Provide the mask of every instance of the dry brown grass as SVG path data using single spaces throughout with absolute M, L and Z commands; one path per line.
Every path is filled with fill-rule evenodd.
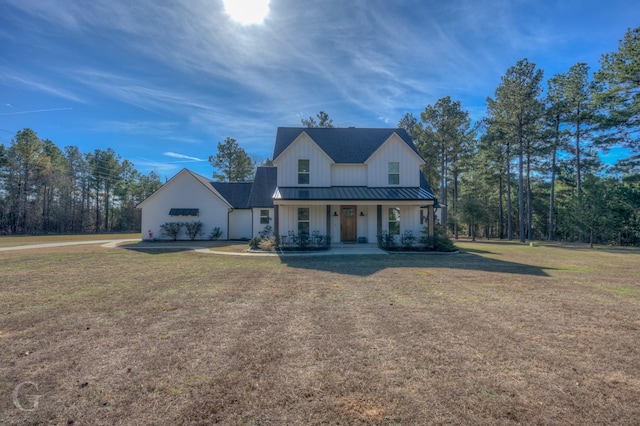
M 640 253 L 579 247 L 534 247 L 500 243 L 462 243 L 467 254 L 452 256 L 397 254 L 385 256 L 267 258 L 211 255 L 175 250 L 137 251 L 84 246 L 0 253 L 0 423 L 13 424 L 149 424 L 210 424 L 269 425 L 294 424 L 637 424 L 640 414 Z M 20 411 L 11 400 L 16 385 L 29 381 L 38 384 L 38 390 L 28 385 L 21 392 L 41 395 L 36 411 Z M 27 395 L 18 395 L 20 402 L 29 407 Z

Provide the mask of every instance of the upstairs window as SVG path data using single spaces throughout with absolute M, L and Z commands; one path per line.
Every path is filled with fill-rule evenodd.
M 298 184 L 309 184 L 310 181 L 309 176 L 309 160 L 307 159 L 302 159 L 298 160 Z
M 388 184 L 391 185 L 399 185 L 400 181 L 399 168 L 399 162 L 388 162 Z
M 260 212 L 260 224 L 269 224 L 270 220 L 269 214 L 269 210 L 267 209 L 261 209 Z
M 390 235 L 400 235 L 400 209 L 396 207 L 394 208 L 389 208 L 389 212 L 388 227 Z

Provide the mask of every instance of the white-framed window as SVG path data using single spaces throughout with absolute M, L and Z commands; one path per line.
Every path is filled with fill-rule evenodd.
M 388 223 L 389 235 L 400 235 L 400 208 L 396 207 L 391 207 L 393 208 L 389 208 L 389 214 Z
M 298 208 L 298 235 L 303 235 L 301 234 L 309 235 L 309 216 L 310 218 L 309 212 L 310 208 Z
M 310 184 L 310 163 L 308 159 L 298 159 L 298 184 Z
M 267 209 L 261 209 L 260 212 L 260 224 L 269 224 L 270 220 L 269 214 L 269 210 Z
M 399 162 L 388 162 L 388 184 L 391 185 L 399 185 L 400 183 L 400 179 Z

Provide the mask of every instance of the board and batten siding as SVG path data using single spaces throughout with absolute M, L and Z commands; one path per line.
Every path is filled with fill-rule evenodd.
M 252 208 L 253 214 L 253 237 L 258 236 L 260 232 L 264 230 L 266 226 L 271 226 L 271 232 L 268 236 L 273 236 L 274 224 L 274 208 L 269 208 L 264 207 L 262 208 Z M 260 217 L 261 210 L 269 210 L 269 223 L 265 224 L 261 223 L 261 215 Z
M 149 239 L 148 232 L 151 231 L 156 239 L 161 239 L 161 225 L 167 222 L 176 222 L 199 221 L 203 223 L 203 234 L 197 238 L 206 239 L 214 227 L 219 227 L 223 233 L 220 239 L 229 239 L 227 226 L 228 222 L 228 206 L 192 176 L 185 172 L 178 175 L 159 189 L 158 193 L 146 200 L 142 208 L 142 239 Z M 199 216 L 169 216 L 170 208 L 199 208 Z M 189 239 L 183 230 L 178 239 Z
M 239 240 L 240 239 L 249 239 L 252 237 L 251 233 L 252 213 L 250 209 L 235 209 L 229 213 L 229 239 Z
M 321 235 L 326 235 L 326 225 L 327 221 L 326 214 L 326 205 L 283 205 L 279 206 L 279 232 L 281 236 L 287 236 L 289 231 L 293 231 L 296 236 L 298 233 L 298 208 L 309 208 L 309 230 L 311 234 L 314 231 L 319 231 Z
M 363 164 L 331 164 L 331 186 L 367 186 L 367 166 Z
M 278 186 L 285 187 L 299 186 L 314 187 L 328 187 L 331 183 L 331 173 L 330 166 L 332 162 L 331 158 L 310 138 L 306 134 L 302 134 L 299 138 L 290 145 L 279 157 L 274 163 L 277 167 L 277 178 Z M 298 184 L 298 159 L 308 159 L 310 172 L 309 175 L 309 184 L 301 185 Z
M 400 210 L 400 237 L 406 231 L 412 231 L 413 236 L 417 238 L 421 237 L 421 232 L 423 225 L 420 225 L 420 210 L 419 206 L 400 205 L 400 206 L 390 204 L 388 205 L 382 205 L 382 230 L 388 232 L 389 228 L 389 208 L 398 207 Z
M 394 134 L 367 160 L 368 170 L 368 187 L 387 187 L 391 186 L 404 187 L 416 187 L 420 186 L 419 178 L 420 174 L 420 167 L 424 162 L 421 158 L 402 141 L 398 136 Z M 389 185 L 388 180 L 388 162 L 399 162 L 400 181 L 398 185 Z

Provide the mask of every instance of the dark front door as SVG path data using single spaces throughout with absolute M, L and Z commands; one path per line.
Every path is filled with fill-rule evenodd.
M 341 242 L 356 242 L 357 238 L 356 221 L 357 220 L 356 213 L 356 206 L 341 206 L 341 232 L 340 236 Z

